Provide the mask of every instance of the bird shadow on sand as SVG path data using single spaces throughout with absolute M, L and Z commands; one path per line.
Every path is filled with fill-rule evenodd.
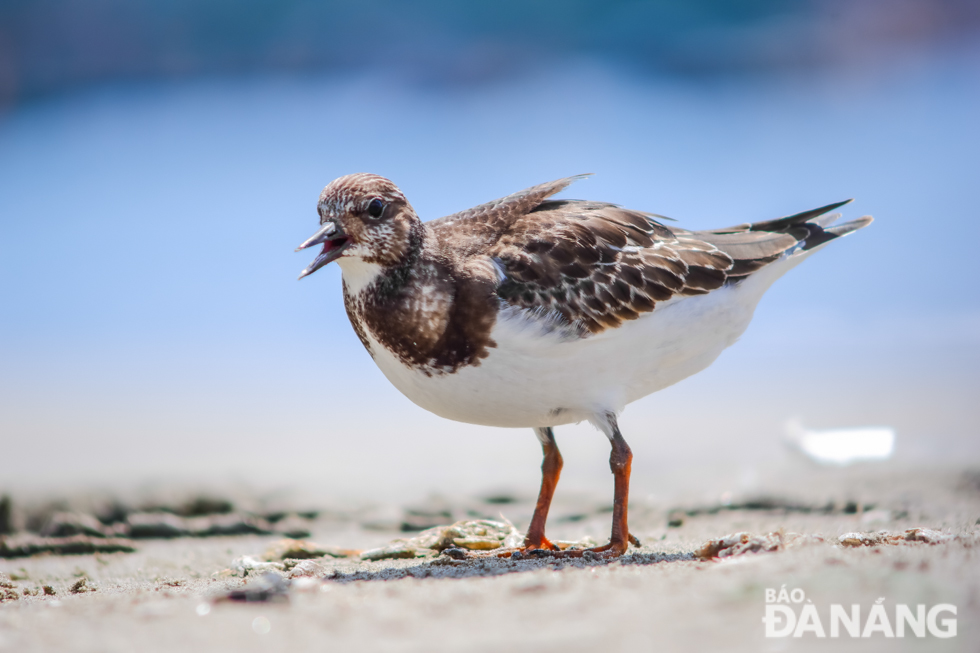
M 696 561 L 695 552 L 667 553 L 637 551 L 612 560 L 577 558 L 526 558 L 518 560 L 491 557 L 457 560 L 444 556 L 407 566 L 389 567 L 376 570 L 358 570 L 347 573 L 337 570 L 326 577 L 326 581 L 345 583 L 357 581 L 385 581 L 406 578 L 424 579 L 429 578 L 461 578 L 486 577 L 548 569 L 559 570 L 571 568 L 579 569 L 612 565 L 649 565 L 667 563 Z
M 559 571 L 565 569 L 582 569 L 616 565 L 623 566 L 664 564 L 697 561 L 695 552 L 647 552 L 637 551 L 612 560 L 577 558 L 527 558 L 516 560 L 489 557 L 457 560 L 444 555 L 434 559 L 406 561 L 384 561 L 390 565 L 375 569 L 333 570 L 325 576 L 288 579 L 277 573 L 268 572 L 249 579 L 243 587 L 238 587 L 215 596 L 213 600 L 237 602 L 269 602 L 289 600 L 291 590 L 320 586 L 325 589 L 332 583 L 345 584 L 357 582 L 390 581 L 405 579 L 450 579 L 483 578 L 548 569 Z M 359 563 L 366 566 L 378 563 Z

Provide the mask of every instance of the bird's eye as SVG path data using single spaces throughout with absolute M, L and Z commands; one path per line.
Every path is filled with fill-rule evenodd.
M 370 217 L 377 219 L 381 217 L 383 213 L 385 206 L 381 199 L 373 199 L 369 204 L 367 208 L 367 212 Z

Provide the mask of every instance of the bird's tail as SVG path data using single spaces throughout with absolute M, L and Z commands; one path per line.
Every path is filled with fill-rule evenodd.
M 731 256 L 735 262 L 733 269 L 729 271 L 729 279 L 734 280 L 746 277 L 780 258 L 811 253 L 831 241 L 865 227 L 874 220 L 870 215 L 838 224 L 841 214 L 831 212 L 851 202 L 847 200 L 774 220 L 743 224 L 716 230 L 696 232 L 698 237 L 714 245 Z

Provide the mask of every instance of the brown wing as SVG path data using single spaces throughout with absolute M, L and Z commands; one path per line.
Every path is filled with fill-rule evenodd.
M 513 224 L 526 216 L 549 197 L 559 192 L 574 182 L 591 175 L 581 174 L 538 185 L 464 211 L 427 222 L 426 226 L 430 228 L 439 240 L 442 246 L 450 249 L 458 256 L 469 256 L 481 254 L 494 245 L 503 234 L 507 233 Z
M 664 226 L 651 214 L 627 210 L 612 204 L 574 200 L 547 200 L 583 175 L 544 184 L 427 224 L 446 252 L 457 258 L 490 257 L 498 272 L 497 296 L 509 304 L 557 320 L 585 335 L 616 327 L 654 309 L 655 305 L 676 296 L 704 294 L 752 273 L 804 241 L 804 249 L 845 233 L 834 233 L 835 228 L 824 230 L 819 216 L 843 203 L 773 221 L 742 225 L 714 231 L 694 232 Z
M 595 333 L 618 326 L 654 309 L 655 304 L 677 295 L 703 294 L 724 284 L 734 260 L 718 248 L 688 232 L 676 233 L 646 214 L 627 210 L 612 205 L 572 200 L 543 202 L 533 211 L 515 221 L 487 252 L 502 273 L 496 294 L 509 304 L 543 314 L 551 314 L 582 332 Z

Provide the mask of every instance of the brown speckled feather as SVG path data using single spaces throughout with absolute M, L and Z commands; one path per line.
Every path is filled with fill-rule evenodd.
M 838 236 L 824 230 L 814 219 L 840 204 L 765 223 L 746 224 L 714 231 L 694 232 L 663 226 L 653 215 L 624 209 L 612 204 L 574 200 L 551 200 L 547 199 L 582 176 L 544 184 L 427 224 L 444 250 L 459 258 L 490 257 L 498 272 L 497 296 L 506 303 L 558 321 L 584 336 L 618 326 L 656 308 L 656 304 L 677 296 L 704 294 L 760 269 L 803 241 L 823 241 Z
M 442 247 L 450 249 L 461 258 L 486 252 L 499 238 L 513 227 L 514 223 L 524 218 L 538 207 L 549 197 L 559 192 L 575 181 L 590 176 L 586 174 L 569 177 L 535 186 L 487 203 L 479 205 L 455 214 L 430 221 L 426 224 L 438 238 Z

